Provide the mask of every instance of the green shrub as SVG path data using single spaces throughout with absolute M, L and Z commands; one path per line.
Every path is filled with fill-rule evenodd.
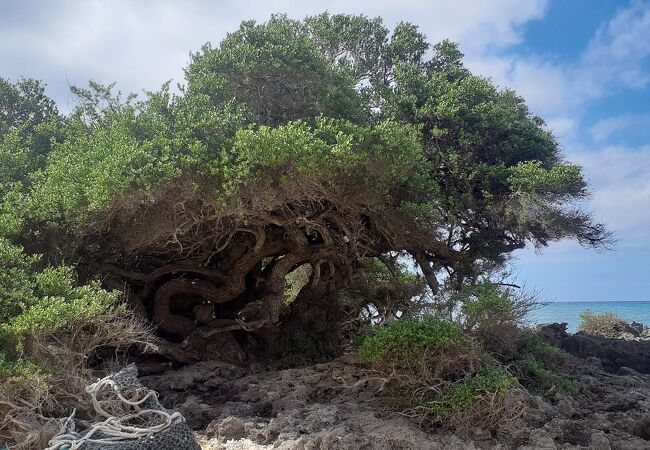
M 544 341 L 533 330 L 524 330 L 519 332 L 517 339 L 517 351 L 502 362 L 510 364 L 511 370 L 517 376 L 521 383 L 525 387 L 532 393 L 548 397 L 558 391 L 573 395 L 578 393 L 579 387 L 576 383 L 566 378 L 562 373 L 568 357 L 565 351 Z
M 527 355 L 513 362 L 518 374 L 520 380 L 531 393 L 548 397 L 554 392 L 559 391 L 572 395 L 579 393 L 579 385 L 575 382 L 567 379 L 558 372 L 557 369 L 550 368 L 532 355 Z
M 624 324 L 625 320 L 612 312 L 597 313 L 587 310 L 580 314 L 581 321 L 577 330 L 593 335 L 601 336 L 609 338 L 617 338 L 619 334 L 617 326 Z
M 384 322 L 390 322 L 395 316 L 398 311 L 407 315 L 414 315 L 423 307 L 426 290 L 426 282 L 423 277 L 415 273 L 405 264 L 397 260 L 381 258 L 361 258 L 359 270 L 354 273 L 352 285 L 339 294 L 346 308 L 354 312 L 360 318 L 355 325 L 361 327 Z
M 516 291 L 511 287 L 488 281 L 483 281 L 466 287 L 459 293 L 452 296 L 451 300 L 452 310 L 457 311 L 454 315 L 465 331 L 475 338 L 488 352 L 501 355 L 508 355 L 514 353 L 517 349 L 517 341 L 523 322 L 529 313 L 541 304 L 537 297 L 521 290 Z
M 460 298 L 462 319 L 464 323 L 464 327 L 468 330 L 480 329 L 498 325 L 504 322 L 514 321 L 513 314 L 514 312 L 512 300 L 509 291 L 499 289 L 495 284 L 485 282 L 467 288 Z
M 478 343 L 464 331 L 461 325 L 430 316 L 398 320 L 386 325 L 369 329 L 365 334 L 357 338 L 360 358 L 386 373 L 392 387 L 389 391 L 396 401 L 396 405 L 408 416 L 429 422 L 434 425 L 448 426 L 460 433 L 466 433 L 476 428 L 493 429 L 519 414 L 522 409 L 517 378 L 500 366 L 495 356 L 482 351 Z
M 32 379 L 38 371 L 38 366 L 33 362 L 26 359 L 20 359 L 12 358 L 0 351 L 0 380 L 13 378 L 28 379 Z
M 457 324 L 430 316 L 393 321 L 384 326 L 371 328 L 361 340 L 358 350 L 362 361 L 369 363 L 381 370 L 389 370 L 398 369 L 407 370 L 419 377 L 430 377 L 439 378 L 448 373 L 462 373 L 478 361 L 478 348 L 473 340 L 463 332 L 462 328 Z
M 481 401 L 482 397 L 487 394 L 493 394 L 499 396 L 508 396 L 518 385 L 517 379 L 504 369 L 497 367 L 485 367 L 467 381 L 446 384 L 440 393 L 436 395 L 429 405 L 432 413 L 440 416 L 445 417 L 465 411 L 471 408 Z
M 469 378 L 455 383 L 449 382 L 445 383 L 438 389 L 419 392 L 427 392 L 424 396 L 416 401 L 416 410 L 423 415 L 433 423 L 450 427 L 461 433 L 467 433 L 477 428 L 488 430 L 493 430 L 521 413 L 523 409 L 521 402 L 518 380 L 505 369 L 495 366 L 487 366 Z
M 18 314 L 34 300 L 33 286 L 33 280 L 31 272 L 32 268 L 39 259 L 34 256 L 28 256 L 24 254 L 22 247 L 13 244 L 6 239 L 0 236 L 0 324 L 12 316 Z
M 73 269 L 65 266 L 37 268 L 40 263 L 39 257 L 26 255 L 21 247 L 13 244 L 0 236 L 0 342 L 0 445 L 21 443 L 24 449 L 43 448 L 60 427 L 59 418 L 68 417 L 74 408 L 82 415 L 90 411 L 91 405 L 84 388 L 93 379 L 95 366 L 100 351 L 110 349 L 114 354 L 138 344 L 149 345 L 152 339 L 148 327 L 119 301 L 119 293 L 103 290 L 97 281 L 79 286 Z
M 568 355 L 565 351 L 544 341 L 532 330 L 524 330 L 520 332 L 518 340 L 519 353 L 522 354 L 531 355 L 544 364 L 555 368 L 559 368 L 567 362 Z

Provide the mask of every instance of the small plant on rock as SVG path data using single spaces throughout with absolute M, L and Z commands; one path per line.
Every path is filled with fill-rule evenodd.
M 547 343 L 540 338 L 531 330 L 519 331 L 516 352 L 504 361 L 509 364 L 510 370 L 531 393 L 547 397 L 558 391 L 573 395 L 579 393 L 579 385 L 565 377 L 562 373 L 569 355 L 561 349 Z
M 624 319 L 612 312 L 597 313 L 587 310 L 580 314 L 581 321 L 578 328 L 579 330 L 588 334 L 606 337 L 609 338 L 617 338 L 619 334 L 619 330 L 617 328 L 626 323 Z

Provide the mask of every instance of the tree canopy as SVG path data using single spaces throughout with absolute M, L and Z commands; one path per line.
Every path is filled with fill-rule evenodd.
M 0 227 L 3 238 L 43 256 L 42 264 L 74 263 L 85 281 L 99 277 L 106 287 L 125 290 L 132 305 L 152 319 L 162 334 L 173 339 L 232 331 L 254 332 L 288 322 L 320 302 L 342 308 L 351 306 L 338 292 L 367 281 L 370 258 L 405 276 L 396 258 L 409 257 L 418 265 L 434 296 L 443 280 L 456 290 L 503 263 L 514 250 L 569 238 L 596 249 L 606 244 L 609 233 L 579 206 L 589 193 L 579 167 L 563 160 L 557 142 L 542 120 L 530 112 L 522 98 L 465 69 L 458 46 L 447 40 L 432 46 L 414 24 L 400 23 L 391 31 L 377 18 L 324 14 L 298 21 L 279 15 L 265 23 L 245 22 L 217 46 L 208 44 L 191 56 L 185 82 L 175 94 L 169 83 L 139 99 L 117 95 L 114 87 L 91 83 L 88 88 L 74 88 L 79 103 L 70 114 L 60 115 L 39 82 L 24 79 L 15 84 L 0 79 L 0 185 L 4 191 Z M 290 274 L 303 267 L 308 275 L 289 306 L 283 294 Z

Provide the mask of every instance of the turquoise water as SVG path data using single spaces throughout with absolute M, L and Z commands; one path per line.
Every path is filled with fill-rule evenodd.
M 588 310 L 598 313 L 608 311 L 612 312 L 629 321 L 634 321 L 643 323 L 650 327 L 650 301 L 636 302 L 620 301 L 598 302 L 588 302 L 553 302 L 531 313 L 528 319 L 532 324 L 557 323 L 568 322 L 568 332 L 575 332 L 580 322 L 579 314 L 583 311 Z

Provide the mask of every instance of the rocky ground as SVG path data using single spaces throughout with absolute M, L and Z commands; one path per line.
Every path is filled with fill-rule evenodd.
M 204 362 L 166 373 L 143 377 L 143 382 L 151 388 L 158 390 L 167 406 L 178 409 L 196 430 L 199 441 L 204 450 L 321 449 L 529 449 L 650 449 L 650 376 L 624 366 L 617 366 L 593 356 L 569 359 L 571 376 L 583 386 L 582 393 L 574 398 L 557 393 L 550 401 L 534 396 L 529 397 L 527 411 L 509 429 L 492 434 L 478 430 L 470 437 L 461 437 L 445 429 L 428 430 L 392 411 L 387 398 L 382 395 L 383 378 L 354 363 L 354 357 L 348 356 L 332 362 L 291 369 L 272 371 L 254 367 L 248 370 L 222 362 Z M 650 348 L 650 341 L 646 341 L 645 352 Z
M 631 368 L 641 373 L 650 374 L 650 329 L 638 323 L 632 322 L 632 324 L 620 324 L 618 332 L 618 337 L 614 339 L 591 335 L 581 332 L 570 334 L 566 332 L 567 323 L 552 324 L 541 327 L 538 333 L 544 340 L 563 349 L 568 352 L 580 358 L 595 357 L 599 359 L 603 367 L 610 372 L 614 372 L 624 367 Z

